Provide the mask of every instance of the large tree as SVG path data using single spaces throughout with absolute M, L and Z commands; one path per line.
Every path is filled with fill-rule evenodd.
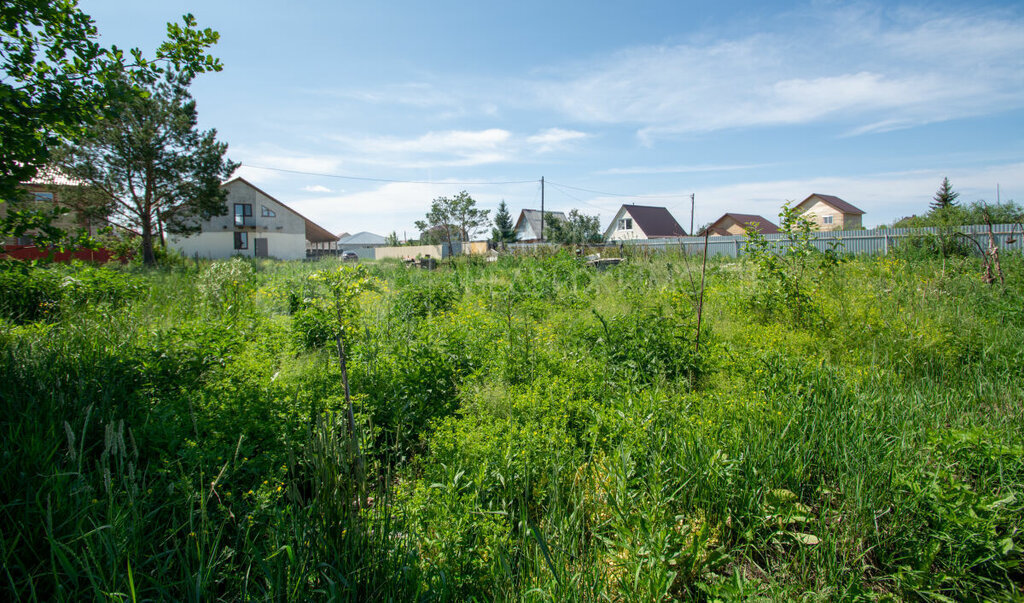
M 146 265 L 155 264 L 154 239 L 161 240 L 165 231 L 175 234 L 188 234 L 198 231 L 200 220 L 227 213 L 226 191 L 219 185 L 239 166 L 225 157 L 227 145 L 216 140 L 216 130 L 200 131 L 197 127 L 196 104 L 187 90 L 192 78 L 191 74 L 168 72 L 166 76 L 152 83 L 145 94 L 129 95 L 120 99 L 116 112 L 93 125 L 82 140 L 63 149 L 61 165 L 70 175 L 101 191 L 113 200 L 113 212 L 123 224 L 138 231 L 141 235 L 143 260 Z
M 599 244 L 602 240 L 599 217 L 584 214 L 573 208 L 564 221 L 549 213 L 545 213 L 546 239 L 557 243 L 573 245 Z
M 18 184 L 31 179 L 51 161 L 51 150 L 62 141 L 77 139 L 87 127 L 109 112 L 113 100 L 134 92 L 137 79 L 150 80 L 167 67 L 188 75 L 222 68 L 219 61 L 206 53 L 207 47 L 216 42 L 219 34 L 209 29 L 199 30 L 193 17 L 186 14 L 182 24 L 168 24 L 168 39 L 158 48 L 155 60 L 145 59 L 137 48 L 126 54 L 116 47 L 104 48 L 96 41 L 99 35 L 91 18 L 79 9 L 76 0 L 4 0 L 0 5 L 0 203 L 7 205 L 7 215 L 0 219 L 0 237 L 23 234 L 30 228 L 44 233 L 45 242 L 55 242 L 59 230 L 46 228 L 58 214 L 31 210 L 26 205 Z
M 423 233 L 435 232 L 442 235 L 449 248 L 449 254 L 453 254 L 453 244 L 454 240 L 463 241 L 471 239 L 474 233 L 489 224 L 487 217 L 490 210 L 481 210 L 476 207 L 476 201 L 465 191 L 461 191 L 458 195 L 451 197 L 437 197 L 432 201 L 431 208 L 426 215 L 426 220 L 416 221 L 415 226 Z
M 515 231 L 512 219 L 504 200 L 501 200 L 493 221 L 494 226 L 491 237 L 494 244 L 503 248 L 509 243 L 514 243 L 517 239 L 517 235 Z

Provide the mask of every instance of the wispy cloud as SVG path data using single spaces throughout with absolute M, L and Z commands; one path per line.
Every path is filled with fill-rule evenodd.
M 564 69 L 549 80 L 533 82 L 537 100 L 582 121 L 636 124 L 641 137 L 649 140 L 665 134 L 712 131 L 740 127 L 802 124 L 829 120 L 852 124 L 849 134 L 860 134 L 951 119 L 1024 106 L 1024 18 L 1017 13 L 968 12 L 940 17 L 914 10 L 841 9 L 828 8 L 788 21 L 786 30 L 745 35 L 708 42 L 706 37 L 681 44 L 632 48 L 587 64 Z
M 332 189 L 322 185 L 309 185 L 302 187 L 302 190 L 306 192 L 317 193 L 329 193 L 333 192 Z
M 695 173 L 707 173 L 748 170 L 769 167 L 776 164 L 768 163 L 760 164 L 740 164 L 718 165 L 689 165 L 667 166 L 638 166 L 622 168 L 614 168 L 597 172 L 598 174 L 611 175 L 633 175 L 656 174 Z
M 532 160 L 532 153 L 542 153 L 566 149 L 572 142 L 582 140 L 589 136 L 584 132 L 559 128 L 550 128 L 532 135 L 517 134 L 501 128 L 490 128 L 481 130 L 464 130 L 434 131 L 414 137 L 381 136 L 360 138 L 345 136 L 334 137 L 333 141 L 340 144 L 351 156 L 353 161 L 406 169 L 423 169 L 443 167 L 467 167 L 500 163 L 512 163 Z

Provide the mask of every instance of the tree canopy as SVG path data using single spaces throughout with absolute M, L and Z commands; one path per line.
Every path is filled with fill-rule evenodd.
M 490 210 L 482 210 L 476 207 L 476 201 L 465 191 L 461 191 L 458 195 L 451 197 L 437 197 L 432 201 L 431 208 L 426 215 L 426 220 L 415 221 L 416 227 L 423 233 L 422 238 L 426 239 L 431 236 L 448 243 L 450 254 L 453 250 L 453 242 L 468 240 L 472 237 L 474 233 L 489 224 L 487 217 Z
M 121 97 L 114 103 L 115 113 L 91 126 L 80 140 L 63 148 L 60 159 L 62 166 L 68 174 L 101 191 L 113 201 L 113 210 L 119 221 L 141 233 L 143 261 L 148 265 L 155 263 L 153 244 L 154 235 L 163 235 L 163 231 L 176 234 L 190 234 L 199 231 L 199 221 L 227 213 L 226 192 L 220 185 L 239 165 L 225 158 L 227 144 L 217 141 L 215 129 L 202 132 L 197 129 L 196 103 L 188 92 L 191 74 L 168 72 L 165 77 L 149 86 L 146 93 Z
M 600 228 L 600 221 L 598 216 L 591 216 L 572 209 L 564 221 L 549 213 L 545 213 L 544 218 L 547 230 L 546 239 L 558 243 L 572 245 L 578 245 L 593 244 L 601 242 L 603 238 Z
M 42 230 L 44 242 L 55 242 L 60 232 L 48 227 L 56 214 L 22 209 L 10 205 L 22 201 L 19 184 L 30 180 L 51 161 L 51 152 L 60 142 L 78 140 L 87 127 L 112 112 L 115 100 L 138 93 L 138 84 L 154 81 L 166 68 L 188 75 L 221 70 L 221 63 L 205 51 L 220 37 L 212 29 L 199 30 L 192 15 L 185 15 L 181 24 L 168 23 L 167 38 L 158 48 L 155 59 L 146 59 L 138 49 L 131 50 L 128 57 L 118 47 L 103 48 L 97 41 L 99 34 L 92 19 L 79 8 L 76 0 L 5 0 L 0 8 L 0 141 L 0 201 L 9 205 L 8 215 L 0 220 L 0 237 L 23 232 L 30 228 Z

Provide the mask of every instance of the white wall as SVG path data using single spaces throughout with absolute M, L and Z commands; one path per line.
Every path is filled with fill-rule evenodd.
M 199 256 L 200 258 L 223 259 L 238 255 L 246 257 L 255 257 L 255 238 L 265 238 L 268 242 L 268 257 L 284 260 L 300 260 L 306 257 L 304 235 L 272 232 L 263 232 L 249 231 L 248 249 L 240 250 L 234 249 L 234 230 L 226 230 L 221 232 L 204 232 L 186 238 L 170 237 L 167 244 L 187 257 Z

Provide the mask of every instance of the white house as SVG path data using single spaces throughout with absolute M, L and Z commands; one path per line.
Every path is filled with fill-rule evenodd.
M 285 260 L 303 259 L 307 257 L 307 249 L 328 248 L 337 241 L 337 237 L 242 178 L 235 178 L 222 185 L 228 192 L 226 202 L 229 213 L 200 222 L 200 233 L 185 237 L 170 235 L 168 245 L 188 257 L 197 256 L 205 258 L 220 259 L 238 255 L 253 257 L 267 257 Z
M 606 241 L 624 241 L 657 238 L 686 236 L 685 232 L 668 210 L 663 207 L 647 206 L 624 204 L 618 211 L 607 228 L 604 237 Z
M 525 243 L 532 243 L 541 241 L 541 232 L 542 214 L 540 210 L 524 209 L 521 213 L 515 224 L 514 229 L 516 236 L 516 242 Z M 564 222 L 568 220 L 564 212 L 559 212 L 545 211 L 543 215 L 549 215 Z M 545 224 L 544 229 L 548 228 Z M 543 238 L 547 239 L 547 235 Z

